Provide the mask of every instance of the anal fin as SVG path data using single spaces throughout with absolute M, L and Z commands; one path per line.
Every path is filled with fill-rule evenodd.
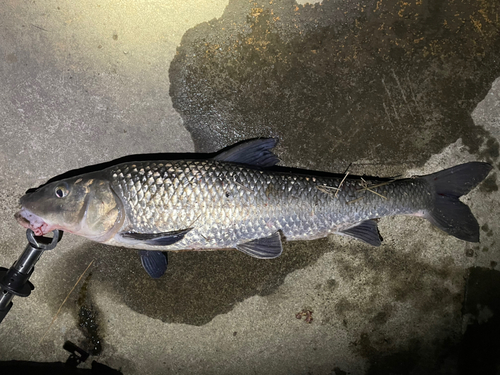
M 350 236 L 358 239 L 373 246 L 381 246 L 381 241 L 376 221 L 370 220 L 366 220 L 356 225 L 344 230 L 339 231 L 338 233 Z
M 283 250 L 282 246 L 281 237 L 279 232 L 276 232 L 270 236 L 253 240 L 236 246 L 237 250 L 242 252 L 255 258 L 264 259 L 272 259 L 280 256 Z

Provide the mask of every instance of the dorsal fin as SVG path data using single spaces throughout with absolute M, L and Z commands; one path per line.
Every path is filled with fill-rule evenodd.
M 221 153 L 213 158 L 214 160 L 238 163 L 261 167 L 269 167 L 273 166 L 279 162 L 279 158 L 270 151 L 270 150 L 276 146 L 278 139 L 276 138 L 268 138 L 266 139 L 257 139 L 248 141 L 233 147 L 228 150 Z

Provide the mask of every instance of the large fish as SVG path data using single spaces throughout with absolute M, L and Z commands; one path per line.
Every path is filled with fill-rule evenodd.
M 152 277 L 160 277 L 167 267 L 164 250 L 235 248 L 253 257 L 266 259 L 278 257 L 282 252 L 282 236 L 288 240 L 309 240 L 335 233 L 354 237 L 377 247 L 381 242 L 375 219 L 391 215 L 403 214 L 423 217 L 445 232 L 465 241 L 479 242 L 479 225 L 467 205 L 459 201 L 459 197 L 466 194 L 485 178 L 491 170 L 490 164 L 475 162 L 459 165 L 430 175 L 405 179 L 384 179 L 305 173 L 291 173 L 274 166 L 279 160 L 270 150 L 276 145 L 276 139 L 259 139 L 242 143 L 208 160 L 182 160 L 121 163 L 102 170 L 50 183 L 22 197 L 20 201 L 22 209 L 15 215 L 20 224 L 33 230 L 36 235 L 43 235 L 55 229 L 61 229 L 102 243 L 139 249 L 143 266 Z

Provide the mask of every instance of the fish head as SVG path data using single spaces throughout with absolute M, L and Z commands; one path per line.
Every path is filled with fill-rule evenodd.
M 120 228 L 124 220 L 124 211 L 122 202 L 115 193 L 106 179 L 95 177 L 78 176 L 46 184 L 35 191 L 24 195 L 20 200 L 21 210 L 15 214 L 17 221 L 23 226 L 32 230 L 38 236 L 44 235 L 56 229 L 70 232 L 99 242 L 103 242 L 112 237 Z

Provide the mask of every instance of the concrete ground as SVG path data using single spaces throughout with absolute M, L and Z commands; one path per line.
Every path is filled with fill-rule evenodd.
M 43 255 L 31 279 L 36 288 L 29 298 L 15 298 L 12 310 L 0 326 L 0 361 L 64 362 L 69 355 L 61 347 L 68 339 L 93 354 L 92 359 L 128 374 L 490 374 L 499 373 L 500 294 L 500 194 L 498 190 L 500 123 L 500 27 L 497 1 L 325 1 L 311 5 L 287 1 L 109 1 L 61 2 L 49 0 L 32 2 L 4 1 L 0 8 L 0 198 L 0 265 L 9 267 L 26 246 L 25 231 L 13 219 L 22 193 L 61 173 L 127 155 L 164 152 L 211 152 L 247 138 L 274 136 L 281 138 L 276 151 L 283 165 L 342 173 L 348 166 L 351 173 L 384 176 L 427 174 L 466 161 L 483 160 L 495 167 L 485 182 L 464 198 L 481 225 L 481 242 L 473 245 L 446 235 L 421 219 L 409 217 L 383 218 L 378 225 L 385 242 L 379 249 L 339 236 L 314 241 L 286 243 L 283 256 L 273 261 L 257 260 L 235 251 L 171 253 L 168 272 L 158 280 L 150 279 L 141 267 L 136 251 L 99 245 L 67 233 L 56 249 Z M 81 275 L 81 280 L 51 325 L 54 315 Z M 311 324 L 295 317 L 303 310 L 313 311 Z

